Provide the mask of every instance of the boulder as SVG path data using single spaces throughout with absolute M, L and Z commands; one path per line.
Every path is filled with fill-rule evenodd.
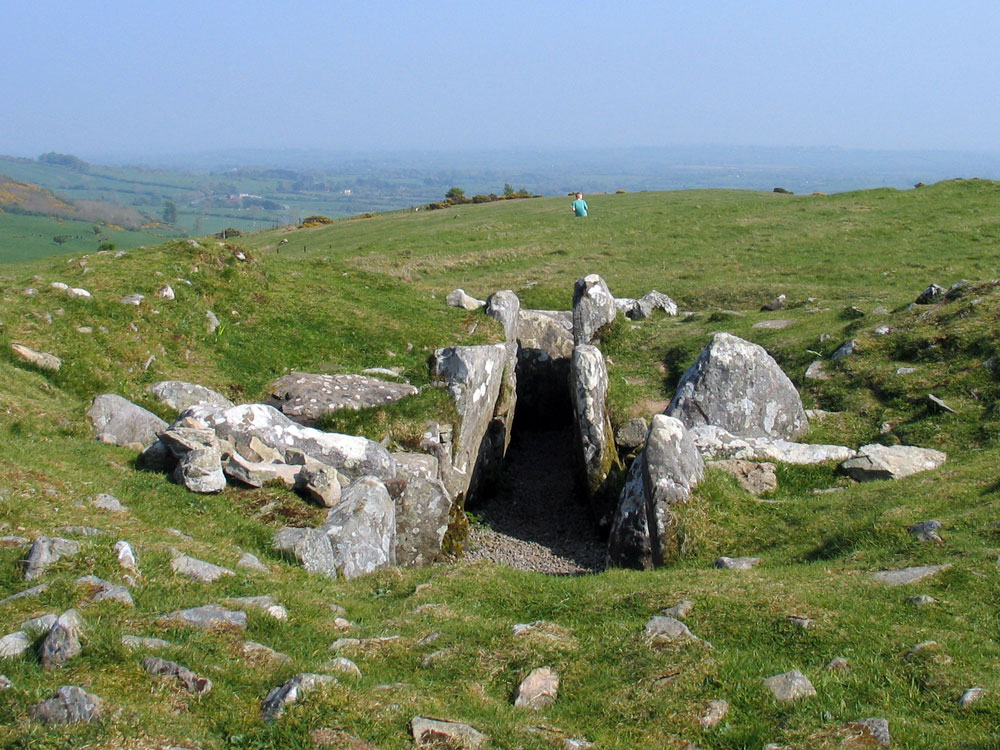
M 462 289 L 458 288 L 449 293 L 446 297 L 446 304 L 449 306 L 463 309 L 471 311 L 476 310 L 485 306 L 486 302 L 470 296 Z
M 608 376 L 603 356 L 597 347 L 590 345 L 578 345 L 574 350 L 571 362 L 571 381 L 570 386 L 578 454 L 586 485 L 586 491 L 596 520 L 599 526 L 606 529 L 611 525 L 617 499 L 611 492 L 609 477 L 614 483 L 614 477 L 621 469 L 613 437 L 613 432 L 606 406 Z
M 856 456 L 845 461 L 841 466 L 842 470 L 857 481 L 870 481 L 902 478 L 913 474 L 938 468 L 946 462 L 947 454 L 933 449 L 899 445 L 893 446 L 885 446 L 877 444 L 871 444 L 860 447 Z
M 216 407 L 196 406 L 182 413 L 178 422 L 189 416 L 198 419 L 215 431 L 216 435 L 232 444 L 241 455 L 247 456 L 251 450 L 251 442 L 255 440 L 275 452 L 279 458 L 291 464 L 290 451 L 299 451 L 321 462 L 332 466 L 350 478 L 367 475 L 389 478 L 395 474 L 394 462 L 386 449 L 378 443 L 361 437 L 325 432 L 298 424 L 273 407 L 262 404 L 247 404 L 224 409 Z
M 448 528 L 451 505 L 451 499 L 442 481 L 417 476 L 407 480 L 405 489 L 395 499 L 396 547 L 396 563 L 402 566 L 416 566 L 427 565 L 437 560 L 440 555 L 443 540 Z
M 820 463 L 833 460 L 844 461 L 855 456 L 858 452 L 845 446 L 799 443 L 780 439 L 758 438 L 739 438 L 723 429 L 712 425 L 693 427 L 689 432 L 698 450 L 705 459 L 735 459 L 751 461 L 773 461 L 802 465 Z
M 179 427 L 175 426 L 160 433 L 160 440 L 178 461 L 172 475 L 176 482 L 183 485 L 190 491 L 204 494 L 218 492 L 225 488 L 226 480 L 222 465 L 222 449 L 214 431 L 206 428 Z
M 12 343 L 11 347 L 14 353 L 21 359 L 41 369 L 55 372 L 59 370 L 61 366 L 61 359 L 54 355 L 48 353 L 40 352 L 20 344 Z
M 156 382 L 147 388 L 160 402 L 170 407 L 179 413 L 193 406 L 205 404 L 225 408 L 233 406 L 232 402 L 224 396 L 213 390 L 203 386 L 175 380 Z
M 608 563 L 614 566 L 647 569 L 665 564 L 679 553 L 679 544 L 672 516 L 672 506 L 686 502 L 694 488 L 703 476 L 704 464 L 688 434 L 678 419 L 658 414 L 653 418 L 644 448 L 630 468 L 609 536 Z
M 348 580 L 386 566 L 395 565 L 396 531 L 395 506 L 384 485 L 374 477 L 361 477 L 344 489 L 340 502 L 330 510 L 322 528 L 330 541 L 338 573 Z
M 269 403 L 288 417 L 302 424 L 312 425 L 323 415 L 341 409 L 359 410 L 365 408 L 389 404 L 417 393 L 418 389 L 406 383 L 390 382 L 366 375 L 348 374 L 313 374 L 294 371 L 275 380 L 269 387 L 272 398 Z
M 679 419 L 689 428 L 707 424 L 720 427 L 739 437 L 793 438 L 807 431 L 808 423 L 798 392 L 774 360 L 762 347 L 727 333 L 717 333 L 682 377 L 666 413 Z
M 443 480 L 449 492 L 460 504 L 481 485 L 487 484 L 494 479 L 508 442 L 515 395 L 511 388 L 514 382 L 513 373 L 505 374 L 509 367 L 507 344 L 476 346 L 459 346 L 435 350 L 431 365 L 432 378 L 447 388 L 454 402 L 460 421 L 457 437 L 453 439 L 450 461 L 442 461 Z
M 617 310 L 614 298 L 604 280 L 598 274 L 590 274 L 575 282 L 573 300 L 573 333 L 575 345 L 589 345 L 602 335 L 616 320 Z
M 157 434 L 168 427 L 167 423 L 147 410 L 115 394 L 103 394 L 95 398 L 87 414 L 92 423 L 95 437 L 99 441 L 120 446 L 140 445 L 140 450 L 148 447 L 157 440 Z

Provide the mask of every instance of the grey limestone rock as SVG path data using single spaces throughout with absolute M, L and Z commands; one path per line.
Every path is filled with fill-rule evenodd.
M 177 624 L 191 626 L 202 629 L 209 629 L 222 626 L 229 626 L 243 629 L 246 625 L 246 613 L 239 610 L 230 610 L 214 605 L 204 605 L 199 607 L 176 611 L 158 618 L 158 622 L 162 624 Z
M 486 305 L 485 301 L 477 299 L 468 295 L 463 289 L 459 288 L 449 293 L 446 297 L 446 304 L 449 306 L 463 309 L 471 311 L 479 309 Z
M 789 319 L 770 319 L 757 322 L 750 327 L 754 329 L 771 330 L 781 330 L 793 325 L 796 321 Z
M 128 508 L 121 503 L 115 496 L 107 493 L 100 493 L 95 498 L 93 502 L 95 507 L 113 512 L 128 512 Z
M 291 527 L 285 527 L 276 532 L 273 544 L 274 548 L 297 560 L 307 571 L 322 574 L 332 578 L 337 578 L 337 562 L 330 539 L 323 529 Z
M 144 637 L 127 634 L 121 636 L 121 643 L 123 647 L 129 650 L 158 650 L 174 646 L 168 641 L 153 637 Z
M 386 405 L 417 393 L 417 388 L 406 383 L 390 382 L 366 375 L 348 374 L 314 374 L 294 371 L 275 380 L 270 387 L 272 399 L 269 403 L 288 417 L 303 424 L 312 425 L 323 415 L 341 409 L 357 410 L 369 407 Z
M 395 505 L 384 485 L 376 477 L 361 477 L 346 488 L 339 503 L 330 510 L 322 527 L 330 541 L 338 572 L 347 580 L 386 566 L 396 564 L 395 550 L 396 544 Z
M 756 496 L 772 492 L 777 489 L 776 465 L 769 462 L 758 462 L 734 459 L 709 462 L 708 466 L 735 477 L 742 488 L 749 493 Z
M 654 616 L 647 623 L 644 629 L 645 636 L 653 643 L 660 644 L 691 641 L 704 643 L 701 639 L 697 638 L 683 622 L 671 616 Z
M 300 476 L 305 469 L 300 466 L 283 463 L 261 462 L 252 462 L 245 459 L 238 452 L 233 452 L 223 466 L 223 471 L 226 476 L 252 488 L 258 488 L 273 482 L 283 484 L 287 487 L 295 487 L 300 481 Z M 331 472 L 335 472 L 334 468 L 320 465 Z
M 715 425 L 739 437 L 793 438 L 807 431 L 808 423 L 798 392 L 774 360 L 762 347 L 727 333 L 717 333 L 701 353 L 695 363 L 682 377 L 666 413 L 679 419 L 689 428 L 704 425 Z
M 410 728 L 417 748 L 425 748 L 429 749 L 445 747 L 456 750 L 478 750 L 487 746 L 489 738 L 485 735 L 470 725 L 464 723 L 440 720 L 417 716 L 410 721 Z
M 103 711 L 102 701 L 98 696 L 89 693 L 77 686 L 61 686 L 51 698 L 29 707 L 29 714 L 34 720 L 44 724 L 55 724 L 88 723 L 101 718 Z
M 824 362 L 820 360 L 816 360 L 811 363 L 806 370 L 804 376 L 808 380 L 830 380 L 830 375 L 825 370 Z
M 26 597 L 37 596 L 47 590 L 48 586 L 47 584 L 40 584 L 8 596 L 0 600 L 0 605 L 6 604 Z
M 872 579 L 891 586 L 905 585 L 918 582 L 950 568 L 950 564 L 942 565 L 915 566 L 902 569 L 880 571 L 872 574 Z
M 574 350 L 571 362 L 571 384 L 570 393 L 572 401 L 577 449 L 584 472 L 587 492 L 595 518 L 599 526 L 606 528 L 611 525 L 615 511 L 615 499 L 608 496 L 605 485 L 612 473 L 621 469 L 606 403 L 608 387 L 608 375 L 603 355 L 595 345 L 578 345 Z
M 11 348 L 16 355 L 22 360 L 27 362 L 43 370 L 54 371 L 58 371 L 61 367 L 62 362 L 60 358 L 52 354 L 37 351 L 21 344 L 12 343 Z
M 857 342 L 853 338 L 840 346 L 830 357 L 830 360 L 837 361 L 846 357 L 854 355 Z
M 967 708 L 982 698 L 986 691 L 980 687 L 973 687 L 964 691 L 960 698 L 958 699 L 958 703 L 961 708 Z
M 284 621 L 288 619 L 288 612 L 286 608 L 279 603 L 271 595 L 261 595 L 259 596 L 239 597 L 227 599 L 226 604 L 230 606 L 241 607 L 247 607 L 258 610 L 279 621 Z
M 669 316 L 676 316 L 678 312 L 677 304 L 668 296 L 653 289 L 637 300 L 636 308 L 629 317 L 634 320 L 647 318 L 650 317 L 655 310 L 660 310 Z
M 0 637 L 0 659 L 12 658 L 20 656 L 29 650 L 32 645 L 32 640 L 27 633 L 20 631 L 16 631 Z
M 615 441 L 617 445 L 628 450 L 633 450 L 641 448 L 644 445 L 649 428 L 649 424 L 644 418 L 636 417 L 629 420 L 620 426 L 615 432 Z
M 134 601 L 132 595 L 125 586 L 107 581 L 93 575 L 89 575 L 77 579 L 75 583 L 79 585 L 85 585 L 92 591 L 87 600 L 93 603 L 108 601 L 117 602 L 126 606 L 134 607 Z
M 661 611 L 664 616 L 665 616 L 677 619 L 683 619 L 689 615 L 694 606 L 694 602 L 684 599 L 676 604 Z
M 297 475 L 296 488 L 303 497 L 323 507 L 333 507 L 341 499 L 342 489 L 338 478 L 336 468 L 323 464 L 312 467 L 303 466 Z
M 575 345 L 590 345 L 616 320 L 617 310 L 614 298 L 604 280 L 598 274 L 590 274 L 580 279 L 575 283 L 573 298 L 573 333 Z
M 506 341 L 515 341 L 519 338 L 520 302 L 515 293 L 510 290 L 502 290 L 490 295 L 486 302 L 485 312 L 490 317 L 500 322 L 504 329 Z
M 206 428 L 173 426 L 159 434 L 159 438 L 178 461 L 173 474 L 174 480 L 183 485 L 190 491 L 205 494 L 218 492 L 225 488 L 226 480 L 222 465 L 222 448 L 214 431 Z
M 244 552 L 236 564 L 237 567 L 263 573 L 269 573 L 270 569 L 265 565 L 254 555 L 248 552 Z
M 935 469 L 944 464 L 947 459 L 947 454 L 933 449 L 899 445 L 893 446 L 886 446 L 878 444 L 869 444 L 858 449 L 858 455 L 844 462 L 840 468 L 857 481 L 872 481 L 903 478 L 912 474 Z
M 941 286 L 933 283 L 922 291 L 915 300 L 915 303 L 919 305 L 926 305 L 935 303 L 944 297 L 947 291 Z
M 437 560 L 441 552 L 442 543 L 448 527 L 451 508 L 451 499 L 442 481 L 417 476 L 408 480 L 405 489 L 395 499 L 396 547 L 396 563 L 402 566 L 419 566 L 429 564 Z
M 0 690 L 7 690 L 12 688 L 13 684 L 11 680 L 4 675 L 0 675 Z
M 174 662 L 165 660 L 158 657 L 146 657 L 141 662 L 144 669 L 151 675 L 161 675 L 173 677 L 180 683 L 186 691 L 195 695 L 204 695 L 212 690 L 213 685 L 210 679 L 197 676 L 194 672 Z
M 281 685 L 271 690 L 262 703 L 261 708 L 262 717 L 267 723 L 280 718 L 288 705 L 296 701 L 303 695 L 319 686 L 336 682 L 335 678 L 331 676 L 311 673 L 300 673 Z
M 194 581 L 204 583 L 212 583 L 221 577 L 235 575 L 232 570 L 185 555 L 177 555 L 171 562 L 171 568 L 174 572 L 187 577 Z
M 121 446 L 138 445 L 142 450 L 157 441 L 157 434 L 168 427 L 166 422 L 150 412 L 115 394 L 103 394 L 95 398 L 87 414 L 93 426 L 95 438 L 99 441 Z
M 729 711 L 729 705 L 727 701 L 719 699 L 709 701 L 705 711 L 699 717 L 699 725 L 704 729 L 715 727 L 725 718 Z
M 52 613 L 32 618 L 22 623 L 20 627 L 21 632 L 34 639 L 47 634 L 56 623 L 58 619 L 56 615 Z
M 776 699 L 783 702 L 795 700 L 816 695 L 816 691 L 807 677 L 798 670 L 792 670 L 785 673 L 773 676 L 764 680 L 764 685 L 769 688 Z
M 179 413 L 193 406 L 205 404 L 227 408 L 233 406 L 232 402 L 221 394 L 207 387 L 177 380 L 156 382 L 147 388 L 160 402 L 165 404 Z
M 83 648 L 80 641 L 84 624 L 78 613 L 73 608 L 61 614 L 49 631 L 39 648 L 39 658 L 44 669 L 51 669 L 61 666 L 70 659 L 78 655 Z
M 907 531 L 918 540 L 940 545 L 944 543 L 938 532 L 942 527 L 942 523 L 937 520 L 929 520 L 911 526 Z
M 554 703 L 557 697 L 560 680 L 558 673 L 550 667 L 541 667 L 532 670 L 526 678 L 520 683 L 514 702 L 515 707 L 538 710 Z
M 689 429 L 689 433 L 698 450 L 705 459 L 735 459 L 753 461 L 772 461 L 795 464 L 814 464 L 832 460 L 844 461 L 857 455 L 857 451 L 845 446 L 801 443 L 780 439 L 757 437 L 738 437 L 717 426 L 703 425 Z
M 678 419 L 657 414 L 652 421 L 643 450 L 630 467 L 609 536 L 608 559 L 611 565 L 644 569 L 662 565 L 678 555 L 679 542 L 672 516 L 672 506 L 686 502 L 704 474 L 704 464 L 687 432 Z
M 891 747 L 891 739 L 889 722 L 883 718 L 864 718 L 851 723 L 845 727 L 854 734 L 855 744 L 872 743 L 881 747 Z
M 346 657 L 340 656 L 326 662 L 322 667 L 325 671 L 335 672 L 348 675 L 358 679 L 362 679 L 362 672 L 356 663 Z
M 738 557 L 734 558 L 723 556 L 718 558 L 714 561 L 713 566 L 720 569 L 735 570 L 749 570 L 756 566 L 760 562 L 760 558 L 756 557 Z
M 46 537 L 42 536 L 34 539 L 24 563 L 24 580 L 33 580 L 44 574 L 47 568 L 65 556 L 76 555 L 80 549 L 80 543 L 75 541 L 57 537 Z

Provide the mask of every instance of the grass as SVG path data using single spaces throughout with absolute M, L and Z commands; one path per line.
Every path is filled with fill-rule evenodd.
M 839 748 L 843 724 L 872 715 L 889 719 L 895 747 L 1000 748 L 998 566 L 1000 552 L 996 344 L 1000 291 L 994 284 L 1000 184 L 970 179 L 905 192 L 882 190 L 813 197 L 719 191 L 588 196 L 592 217 L 573 221 L 564 199 L 544 199 L 340 220 L 325 228 L 244 237 L 247 263 L 213 240 L 168 243 L 144 251 L 47 259 L 0 268 L 0 535 L 56 535 L 64 524 L 104 528 L 46 574 L 47 592 L 0 607 L 0 636 L 32 616 L 79 606 L 87 623 L 83 654 L 56 672 L 44 672 L 33 658 L 0 661 L 13 686 L 0 700 L 0 744 L 16 748 L 97 747 L 312 748 L 314 729 L 341 729 L 382 748 L 410 747 L 406 724 L 416 714 L 468 721 L 504 748 L 558 748 L 560 736 L 586 736 L 600 747 L 759 748 L 772 741 L 790 748 Z M 176 378 L 202 383 L 243 402 L 263 398 L 271 380 L 289 370 L 356 372 L 367 366 L 393 366 L 418 387 L 429 386 L 427 359 L 437 346 L 498 340 L 500 327 L 480 314 L 447 308 L 443 297 L 457 285 L 476 296 L 511 287 L 528 307 L 568 309 L 576 277 L 600 272 L 618 296 L 638 296 L 656 287 L 693 315 L 619 323 L 607 340 L 613 421 L 661 411 L 677 380 L 713 332 L 723 329 L 765 345 L 801 390 L 807 406 L 841 412 L 813 425 L 808 440 L 856 445 L 874 441 L 926 445 L 949 452 L 944 468 L 891 483 L 851 484 L 830 465 L 779 468 L 779 488 L 767 504 L 750 498 L 729 477 L 711 470 L 679 517 L 686 553 L 673 567 L 646 573 L 614 570 L 595 576 L 556 579 L 485 564 L 446 563 L 415 570 L 386 570 L 349 582 L 314 578 L 270 550 L 271 535 L 280 525 L 314 523 L 319 512 L 279 488 L 195 496 L 162 476 L 136 470 L 133 452 L 92 442 L 84 415 L 92 396 L 112 391 L 166 414 L 144 390 L 153 381 Z M 307 695 L 271 725 L 259 720 L 259 703 L 270 689 L 300 671 L 321 671 L 337 638 L 332 603 L 346 608 L 354 637 L 401 636 L 398 640 L 348 651 L 364 675 Z M 426 387 L 418 397 L 392 406 L 329 417 L 324 425 L 411 449 L 426 419 L 448 413 L 442 391 Z M 247 632 L 202 632 L 158 624 L 159 615 L 181 608 L 268 592 L 289 609 L 287 623 L 250 611 Z M 110 715 L 95 726 L 48 729 L 29 721 L 26 709 L 64 684 L 81 684 L 107 701 Z M 139 654 L 122 650 L 122 633 L 164 637 L 176 645 L 164 656 L 214 680 L 213 692 L 197 699 L 142 671 Z M 134 611 L 115 604 L 84 605 L 74 579 L 89 573 L 120 581 L 112 547 L 119 538 L 134 544 L 141 568 Z M 696 602 L 687 624 L 711 645 L 649 646 L 641 636 L 646 620 L 683 597 Z M 563 676 L 558 701 L 538 714 L 513 708 L 512 693 L 531 668 L 548 665 Z M 760 681 L 794 667 L 809 676 L 819 695 L 789 705 L 775 703 Z M 169 571 L 171 548 L 237 571 L 213 584 L 191 584 Z M 884 568 L 945 563 L 952 568 L 919 585 L 887 589 L 868 576 Z M 963 278 L 976 282 L 956 299 L 933 306 L 906 307 L 929 282 L 948 286 Z M 63 369 L 47 375 L 14 360 L 11 341 L 61 356 Z M 0 591 L 21 591 L 20 547 L 0 547 Z M 804 380 L 805 368 L 851 338 L 858 354 L 827 366 L 830 381 Z M 514 623 L 549 620 L 570 635 L 562 641 L 514 638 Z M 246 662 L 243 641 L 257 640 L 290 656 L 289 665 Z M 914 541 L 906 527 L 933 517 L 943 522 L 941 548 Z M 716 729 L 701 730 L 696 717 L 716 697 L 730 702 L 730 714 Z M 743 573 L 710 568 L 722 554 L 761 556 L 759 568 Z M 98 492 L 111 492 L 130 508 L 128 515 L 112 516 L 90 504 Z M 48 286 L 53 280 L 88 288 L 95 299 L 77 301 Z M 974 684 L 988 690 L 981 702 L 960 710 L 955 699 Z M 267 575 L 234 567 L 243 550 L 266 562 Z M 916 660 L 904 658 L 911 645 L 935 639 L 940 649 Z M 758 307 L 781 292 L 790 308 L 763 314 Z M 780 331 L 752 327 L 769 317 L 795 321 Z M 788 615 L 810 616 L 817 624 L 806 631 L 786 621 Z M 930 409 L 928 392 L 945 400 L 958 414 Z M 836 655 L 850 659 L 850 672 L 825 671 Z M 919 609 L 906 601 L 919 592 L 939 602 Z M 129 292 L 147 295 L 138 308 L 118 302 Z M 168 282 L 178 297 L 169 303 L 155 295 Z M 223 322 L 213 334 L 205 326 L 209 309 Z

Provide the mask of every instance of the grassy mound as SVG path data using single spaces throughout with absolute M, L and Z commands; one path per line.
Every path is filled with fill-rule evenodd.
M 155 248 L 0 266 L 0 536 L 72 535 L 65 525 L 103 529 L 45 573 L 46 592 L 0 605 L 1 636 L 31 617 L 78 607 L 86 622 L 83 652 L 60 670 L 44 671 L 34 656 L 0 660 L 0 670 L 14 685 L 0 699 L 0 742 L 11 747 L 319 747 L 342 731 L 382 748 L 411 747 L 406 724 L 416 714 L 469 722 L 489 735 L 494 747 L 559 748 L 563 737 L 585 737 L 604 749 L 666 746 L 840 748 L 854 720 L 875 716 L 889 719 L 894 746 L 988 748 L 998 746 L 1000 530 L 997 324 L 1000 319 L 1000 288 L 993 282 L 1000 229 L 997 182 L 950 181 L 909 192 L 878 190 L 821 197 L 718 191 L 590 196 L 591 217 L 573 220 L 565 199 L 499 202 L 345 220 L 242 237 L 239 244 L 173 242 Z M 680 375 L 715 331 L 728 331 L 765 346 L 799 387 L 808 406 L 838 413 L 814 424 L 808 440 L 846 444 L 905 443 L 948 451 L 944 468 L 891 483 L 851 484 L 831 466 L 782 467 L 772 502 L 756 502 L 726 476 L 711 471 L 680 515 L 685 554 L 674 567 L 647 573 L 615 571 L 579 578 L 546 577 L 479 563 L 384 571 L 347 583 L 312 576 L 273 553 L 270 535 L 283 524 L 308 524 L 320 512 L 280 488 L 196 496 L 157 474 L 136 470 L 133 452 L 92 442 L 84 414 L 94 395 L 112 391 L 172 418 L 145 393 L 150 382 L 175 378 L 201 383 L 242 402 L 260 399 L 270 381 L 289 370 L 351 372 L 374 366 L 398 367 L 415 386 L 429 385 L 427 358 L 435 347 L 498 340 L 500 327 L 482 315 L 445 307 L 444 296 L 457 286 L 478 297 L 510 287 L 528 308 L 568 309 L 575 279 L 600 272 L 618 297 L 665 291 L 692 315 L 620 323 L 606 341 L 614 422 L 662 411 Z M 410 447 L 426 420 L 447 410 L 441 391 L 430 388 L 397 405 L 329 418 L 327 426 Z M 324 672 L 331 642 L 344 637 L 400 637 L 342 647 L 363 673 L 301 697 L 276 723 L 261 722 L 259 705 L 269 690 L 299 672 Z M 248 629 L 202 632 L 157 622 L 176 609 L 269 593 L 290 611 L 287 622 L 248 609 Z M 79 684 L 106 701 L 105 719 L 95 725 L 50 729 L 31 721 L 27 709 L 65 684 Z M 122 634 L 163 637 L 175 645 L 161 655 L 213 680 L 213 691 L 199 699 L 141 669 L 142 653 L 123 649 Z M 129 540 L 140 558 L 134 610 L 109 602 L 86 605 L 80 575 L 122 580 L 112 546 Z M 686 622 L 702 643 L 651 646 L 641 634 L 647 619 L 684 597 L 696 603 Z M 529 670 L 551 665 L 562 678 L 558 701 L 538 713 L 512 707 L 512 695 Z M 776 703 L 761 680 L 793 668 L 809 676 L 818 695 L 788 704 Z M 193 584 L 170 569 L 172 549 L 236 570 L 213 584 Z M 947 562 L 951 568 L 917 585 L 887 588 L 869 577 L 880 569 Z M 1 546 L 0 591 L 26 590 L 19 568 L 25 546 Z M 38 371 L 14 358 L 11 342 L 58 355 L 65 363 L 57 374 Z M 935 305 L 908 307 L 929 283 L 948 287 L 964 278 L 972 282 Z M 906 528 L 932 518 L 942 522 L 942 547 L 915 540 Z M 762 557 L 752 572 L 715 570 L 710 564 L 718 555 Z M 722 698 L 731 706 L 721 725 L 703 730 L 697 720 L 710 700 Z M 244 641 L 260 642 L 289 656 L 288 663 L 244 656 Z M 513 625 L 548 620 L 557 637 L 516 637 Z M 91 502 L 101 491 L 116 495 L 130 511 L 112 515 Z M 824 359 L 830 380 L 805 380 L 804 370 L 815 359 Z M 987 689 L 984 699 L 964 709 L 956 701 L 972 685 Z M 50 286 L 55 281 L 90 290 L 94 299 L 75 299 Z M 247 550 L 265 562 L 267 574 L 235 566 Z M 789 309 L 767 314 L 759 306 L 783 292 Z M 828 355 L 853 338 L 856 354 L 833 363 Z M 782 329 L 754 328 L 756 322 L 781 318 L 792 322 Z M 849 659 L 849 672 L 826 671 L 834 656 Z M 908 657 L 911 646 L 930 639 L 939 645 Z M 920 593 L 938 601 L 919 608 L 907 600 Z M 930 405 L 929 393 L 947 402 L 955 414 Z M 804 630 L 788 617 L 811 617 L 814 626 Z M 136 293 L 146 295 L 138 307 L 119 300 Z M 341 631 L 336 604 L 352 624 Z M 222 323 L 209 333 L 208 311 Z M 175 300 L 156 296 L 170 284 Z

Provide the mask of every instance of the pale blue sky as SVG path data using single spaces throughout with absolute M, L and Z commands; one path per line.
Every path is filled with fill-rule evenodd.
M 448 2 L 354 2 L 106 1 L 0 0 L 6 64 L 0 80 L 0 153 L 31 157 L 50 150 L 79 154 L 163 154 L 217 148 L 299 148 L 375 150 L 717 144 L 866 148 L 998 150 L 1000 127 L 1000 1 L 899 0 L 620 2 Z

